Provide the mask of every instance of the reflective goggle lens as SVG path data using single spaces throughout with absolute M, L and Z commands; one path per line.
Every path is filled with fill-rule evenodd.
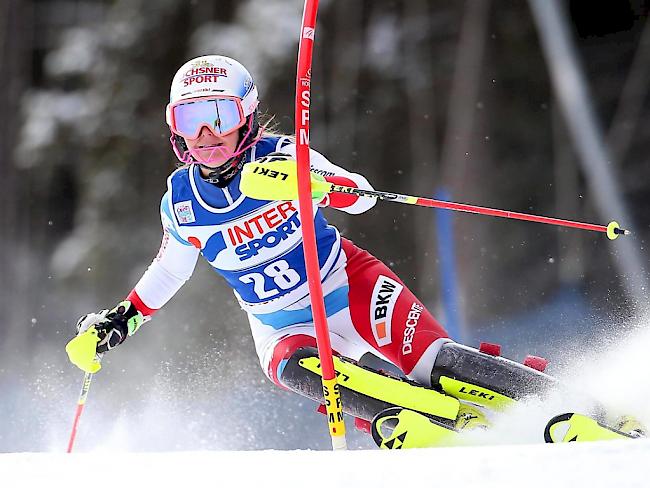
M 174 131 L 183 137 L 192 139 L 197 137 L 201 127 L 206 124 L 215 134 L 225 135 L 244 125 L 244 118 L 239 108 L 239 105 L 236 100 L 228 99 L 212 99 L 210 100 L 200 100 L 179 104 L 173 107 Z

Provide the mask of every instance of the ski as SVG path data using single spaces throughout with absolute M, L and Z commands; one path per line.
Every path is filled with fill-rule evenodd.
M 373 419 L 371 425 L 371 432 L 373 439 L 380 449 L 403 449 L 429 447 L 436 445 L 448 445 L 459 434 L 451 424 L 446 424 L 414 411 L 398 407 L 392 407 L 379 412 Z
M 418 412 L 400 407 L 392 407 L 381 411 L 373 419 L 371 425 L 371 432 L 374 442 L 382 449 L 405 449 L 414 448 L 452 446 L 461 445 L 460 435 L 462 431 L 488 427 L 487 420 L 478 408 L 467 404 L 461 404 L 457 418 L 453 421 L 442 421 Z
M 547 424 L 544 433 L 544 438 L 547 443 L 578 442 L 630 439 L 640 438 L 644 436 L 644 431 L 641 425 L 637 421 L 635 426 L 626 432 L 600 422 L 588 416 L 576 413 L 565 413 L 553 417 Z
M 461 433 L 474 428 L 489 428 L 488 422 L 480 411 L 469 405 L 463 405 L 456 421 L 443 422 L 418 412 L 400 407 L 392 407 L 381 411 L 373 419 L 371 425 L 371 434 L 377 446 L 382 449 L 402 449 L 436 447 L 447 447 L 463 445 Z M 645 438 L 645 428 L 633 417 L 625 417 L 616 423 L 616 427 L 608 425 L 588 416 L 576 413 L 564 413 L 554 417 L 547 423 L 544 433 L 544 439 L 547 443 L 580 442 Z

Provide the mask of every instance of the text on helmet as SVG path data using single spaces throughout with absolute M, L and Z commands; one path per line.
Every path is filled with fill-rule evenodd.
M 227 69 L 222 67 L 202 66 L 188 70 L 183 77 L 183 86 L 189 86 L 194 83 L 212 82 L 216 82 L 220 76 L 227 76 Z

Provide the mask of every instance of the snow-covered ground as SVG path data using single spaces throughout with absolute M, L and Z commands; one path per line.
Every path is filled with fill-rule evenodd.
M 556 445 L 497 446 L 427 449 L 404 451 L 356 451 L 338 452 L 316 451 L 228 451 L 164 453 L 28 454 L 0 454 L 1 487 L 44 487 L 48 488 L 86 486 L 101 488 L 152 486 L 157 488 L 170 487 L 298 487 L 302 488 L 363 487 L 499 487 L 520 486 L 528 488 L 569 487 L 650 487 L 647 462 L 650 458 L 650 440 L 640 440 Z

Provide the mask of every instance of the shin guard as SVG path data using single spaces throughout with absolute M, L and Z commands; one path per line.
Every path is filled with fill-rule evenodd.
M 357 418 L 369 421 L 378 413 L 388 408 L 397 406 L 423 413 L 444 422 L 455 422 L 459 408 L 458 400 L 434 390 L 420 386 L 413 382 L 385 375 L 365 367 L 360 366 L 355 362 L 344 358 L 334 357 L 334 364 L 341 393 L 344 412 Z M 316 348 L 299 348 L 289 359 L 279 375 L 280 381 L 288 388 L 297 393 L 310 398 L 319 403 L 323 403 L 320 363 Z
M 476 349 L 452 342 L 444 344 L 438 353 L 432 370 L 431 379 L 433 387 L 438 387 L 444 392 L 458 399 L 482 405 L 495 410 L 502 410 L 515 401 L 527 396 L 544 393 L 557 384 L 557 380 L 535 369 L 499 356 L 484 353 Z

